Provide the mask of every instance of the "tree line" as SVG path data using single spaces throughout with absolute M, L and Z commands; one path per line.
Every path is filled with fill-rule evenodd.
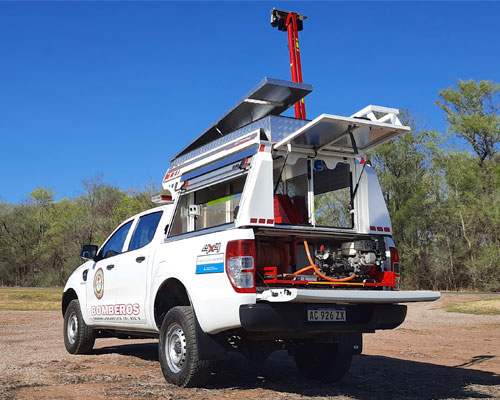
M 500 290 L 500 85 L 489 81 L 471 81 L 458 81 L 456 87 L 440 90 L 436 106 L 442 109 L 447 121 L 446 133 L 427 129 L 409 109 L 402 112 L 402 123 L 413 128 L 410 132 L 367 154 L 367 159 L 377 172 L 392 219 L 394 238 L 399 248 L 403 287 L 413 289 L 470 290 Z M 31 286 L 62 286 L 75 267 L 81 263 L 80 252 L 82 244 L 100 244 L 118 224 L 128 217 L 153 206 L 150 196 L 159 190 L 153 185 L 138 191 L 125 191 L 103 182 L 100 176 L 83 181 L 81 195 L 56 201 L 53 190 L 41 187 L 32 191 L 25 202 L 12 204 L 0 201 L 0 285 Z
M 18 204 L 10 204 L 0 201 L 0 285 L 15 286 L 63 286 L 71 273 L 82 261 L 80 254 L 83 244 L 101 244 L 112 231 L 125 219 L 137 213 L 155 206 L 151 201 L 152 194 L 158 193 L 153 184 L 143 190 L 126 192 L 114 186 L 103 183 L 101 175 L 82 181 L 83 194 L 70 199 L 64 198 L 60 201 L 54 201 L 54 192 L 48 188 L 39 187 L 32 191 L 25 202 Z
M 379 147 L 370 156 L 370 160 L 377 171 L 392 220 L 394 237 L 399 249 L 404 287 L 419 289 L 462 290 L 500 290 L 500 103 L 499 99 L 500 85 L 489 81 L 470 81 L 458 81 L 457 87 L 441 90 L 436 105 L 443 110 L 448 124 L 446 133 L 423 129 L 417 118 L 408 110 L 403 113 L 403 123 L 413 128 L 411 132 L 389 143 Z

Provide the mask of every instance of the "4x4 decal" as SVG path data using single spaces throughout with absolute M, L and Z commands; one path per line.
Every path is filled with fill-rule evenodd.
M 207 254 L 214 253 L 220 253 L 221 243 L 219 242 L 214 244 L 213 245 L 209 244 L 204 245 L 201 251 Z

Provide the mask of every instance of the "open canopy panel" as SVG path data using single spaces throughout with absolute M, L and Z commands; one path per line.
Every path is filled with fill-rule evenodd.
M 246 125 L 258 120 L 268 115 L 279 115 L 312 91 L 312 86 L 305 84 L 269 78 L 264 78 L 261 82 L 248 93 L 226 113 L 205 131 L 179 153 L 173 157 L 172 161 L 177 158 L 185 154 L 236 130 Z
M 381 144 L 409 131 L 410 127 L 402 126 L 396 117 L 391 123 L 374 121 L 364 117 L 345 117 L 333 115 L 323 114 L 306 125 L 283 139 L 274 145 L 275 150 L 287 150 L 287 145 L 291 145 L 292 151 L 300 151 L 320 155 L 328 154 L 349 157 L 355 157 L 359 154 L 363 154 Z

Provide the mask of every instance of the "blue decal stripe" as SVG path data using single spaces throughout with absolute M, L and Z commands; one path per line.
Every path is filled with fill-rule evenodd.
M 223 272 L 224 270 L 224 264 L 222 261 L 221 263 L 201 264 L 196 266 L 196 274 L 217 273 Z

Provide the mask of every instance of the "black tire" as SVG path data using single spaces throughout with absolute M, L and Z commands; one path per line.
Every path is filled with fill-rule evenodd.
M 95 331 L 86 325 L 83 319 L 78 299 L 74 299 L 69 304 L 65 312 L 64 319 L 64 341 L 67 351 L 72 354 L 87 354 L 92 351 L 95 341 Z
M 343 354 L 339 353 L 335 344 L 315 344 L 313 345 L 305 345 L 296 351 L 294 358 L 297 366 L 302 374 L 309 378 L 315 379 L 330 383 L 339 381 L 348 371 L 350 367 L 352 359 L 352 354 Z
M 166 315 L 163 321 L 160 329 L 159 346 L 159 358 L 162 371 L 165 378 L 168 382 L 182 387 L 197 387 L 205 385 L 209 381 L 212 364 L 212 361 L 200 360 L 199 355 L 199 345 L 196 334 L 196 323 L 195 316 L 191 307 L 187 306 L 178 306 L 171 309 Z

